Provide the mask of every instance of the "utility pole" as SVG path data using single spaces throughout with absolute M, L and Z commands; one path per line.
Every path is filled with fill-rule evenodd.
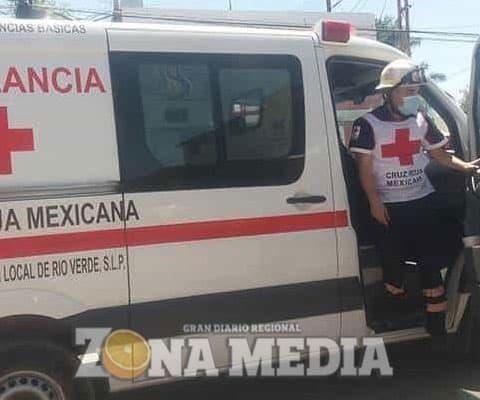
M 32 11 L 32 4 L 30 1 L 24 0 L 19 0 L 16 5 L 15 14 L 16 18 L 23 18 L 27 19 L 29 18 Z
M 120 0 L 113 0 L 113 6 L 112 21 L 115 22 L 121 22 L 122 20 L 122 12 L 120 4 Z
M 398 16 L 398 29 L 405 32 L 399 32 L 399 45 L 400 49 L 410 56 L 411 56 L 410 37 L 410 7 L 409 0 L 397 0 Z
M 35 7 L 35 0 L 19 0 L 15 7 L 15 14 L 16 18 L 23 19 L 41 19 L 47 17 L 47 9 L 43 8 Z
M 327 13 L 328 11 L 329 13 L 332 12 L 332 5 L 331 0 L 326 0 Z
M 404 9 L 405 11 L 405 15 L 406 41 L 407 47 L 406 45 L 407 53 L 410 57 L 411 55 L 411 49 L 410 42 L 411 44 L 410 29 L 410 7 L 409 0 L 405 0 L 405 5 Z

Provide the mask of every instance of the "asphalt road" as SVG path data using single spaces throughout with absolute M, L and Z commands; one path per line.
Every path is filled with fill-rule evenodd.
M 432 399 L 438 400 L 465 399 L 480 399 L 480 363 L 463 359 L 454 361 L 446 358 L 432 358 L 427 342 L 390 347 L 389 356 L 395 375 L 390 378 L 373 377 L 369 378 L 348 378 L 334 377 L 322 379 L 316 378 L 265 378 L 261 379 L 243 378 L 220 378 L 213 380 L 197 380 L 135 391 L 111 396 L 111 400 L 164 400 L 195 399 L 262 400 L 273 399 L 277 400 L 290 399 L 294 400 L 333 399 L 337 400 L 357 399 L 419 400 Z

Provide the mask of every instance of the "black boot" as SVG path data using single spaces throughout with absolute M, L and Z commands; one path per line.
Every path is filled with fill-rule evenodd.
M 445 311 L 441 312 L 426 312 L 426 329 L 429 334 L 433 337 L 438 336 L 446 336 L 446 312 Z
M 431 355 L 434 357 L 442 358 L 448 357 L 448 337 L 446 329 L 446 312 L 438 312 L 434 313 L 426 313 L 426 328 L 427 332 L 431 335 L 431 346 L 430 344 Z

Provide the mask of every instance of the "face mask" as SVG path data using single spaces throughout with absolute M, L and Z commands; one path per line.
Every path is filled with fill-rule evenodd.
M 421 101 L 419 97 L 417 96 L 409 96 L 404 98 L 404 102 L 403 106 L 399 107 L 399 111 L 404 115 L 407 116 L 414 115 L 416 116 L 420 109 L 421 105 Z

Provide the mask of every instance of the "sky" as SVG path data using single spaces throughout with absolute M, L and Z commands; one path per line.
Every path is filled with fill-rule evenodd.
M 464 32 L 480 34 L 480 0 L 409 0 L 412 5 L 411 12 L 411 22 L 413 30 L 438 30 L 452 32 Z M 461 92 L 469 86 L 471 61 L 474 43 L 444 42 L 424 40 L 419 47 L 414 48 L 412 57 L 417 62 L 425 62 L 429 64 L 431 72 L 438 72 L 446 74 L 448 80 L 440 85 L 457 98 L 461 98 Z M 231 1 L 233 10 L 266 10 L 325 11 L 326 0 L 143 0 L 146 7 L 181 8 L 226 9 Z M 369 12 L 378 15 L 387 15 L 396 16 L 396 0 L 343 0 L 335 10 L 339 12 Z M 111 6 L 111 0 L 58 0 L 57 3 L 63 3 L 72 8 L 82 8 L 108 10 Z M 331 0 L 334 5 L 339 0 Z

